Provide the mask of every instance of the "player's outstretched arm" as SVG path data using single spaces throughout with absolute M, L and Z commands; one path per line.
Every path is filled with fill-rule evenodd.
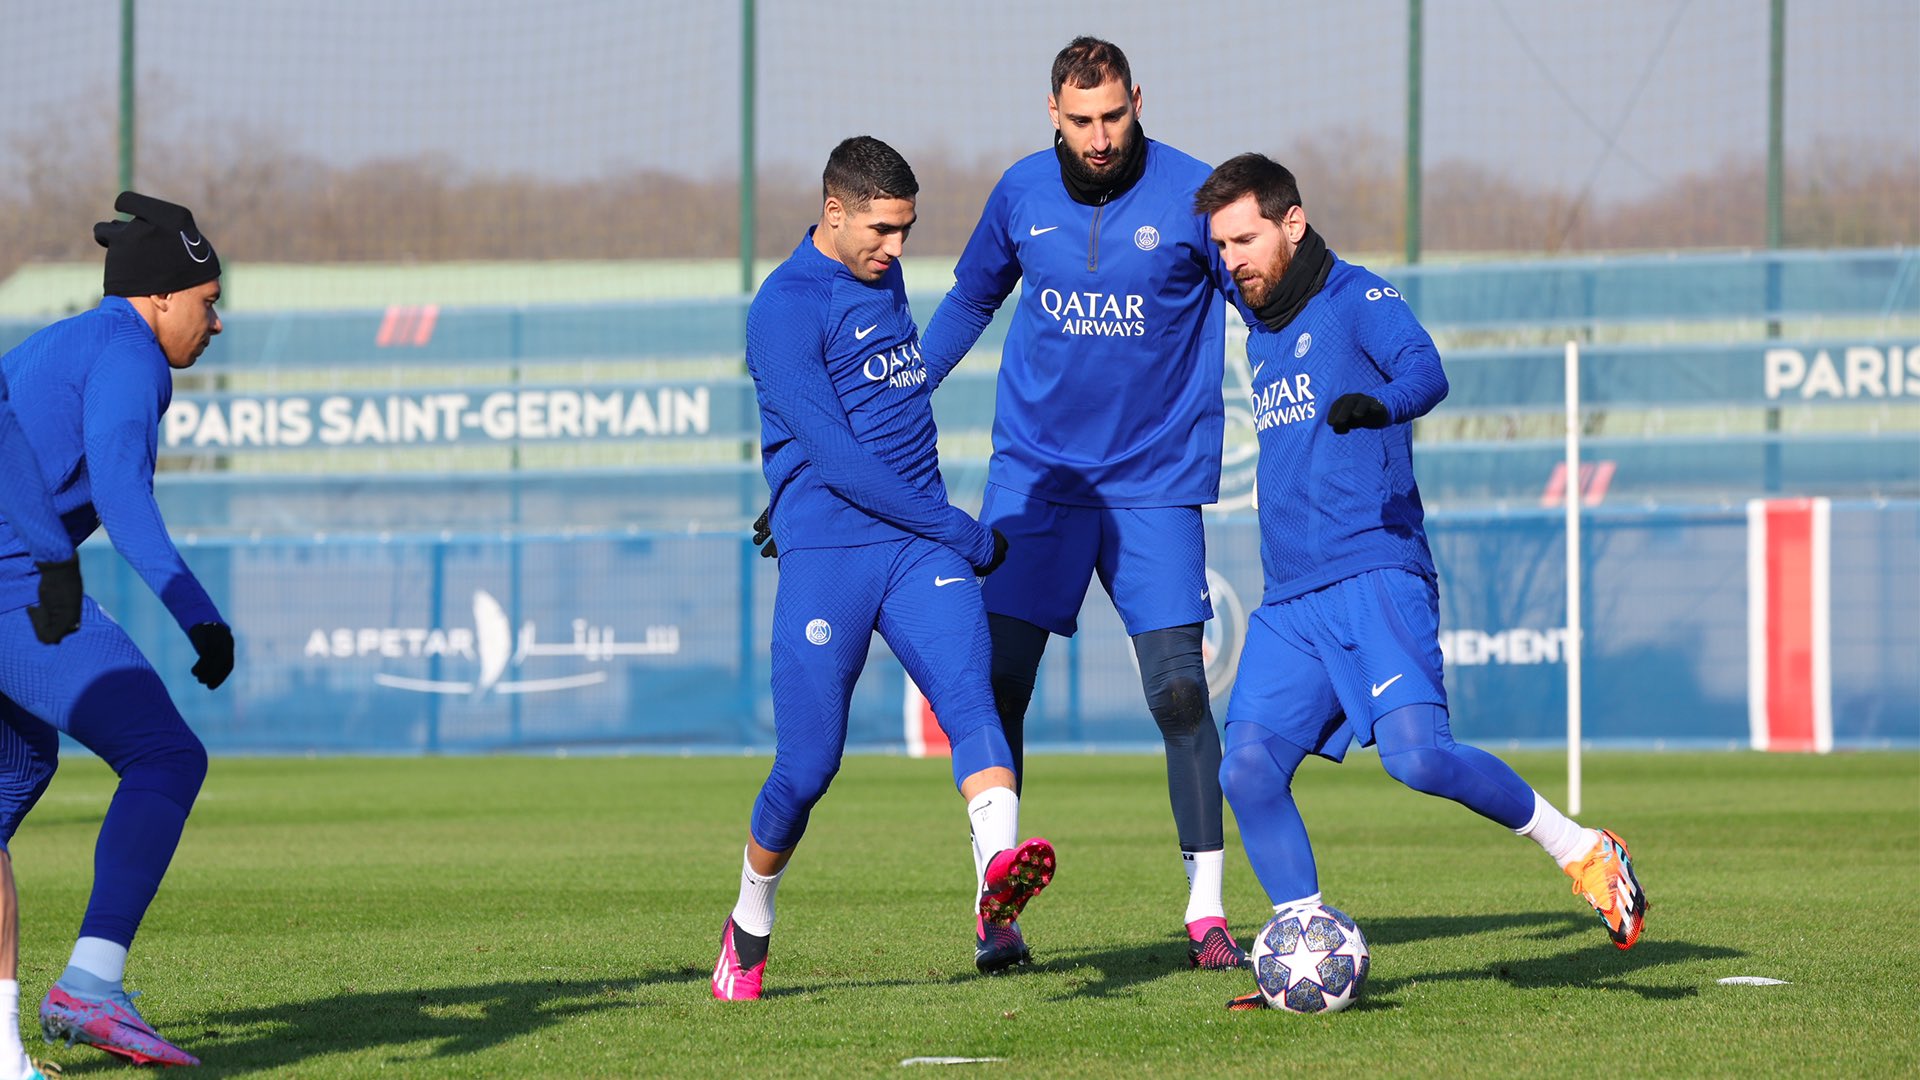
M 748 332 L 749 367 L 760 388 L 760 403 L 786 431 L 791 432 L 825 485 L 857 507 L 897 527 L 951 547 L 975 566 L 987 564 L 993 553 L 992 534 L 969 515 L 913 486 L 857 440 L 821 359 L 818 339 L 779 327 L 760 325 L 750 312 Z
M 955 283 L 936 310 L 921 337 L 922 362 L 932 388 L 936 388 L 972 348 L 1022 276 L 1022 269 L 1007 230 L 1008 196 L 1004 177 L 989 197 L 981 217 L 955 269 Z
M 217 608 L 183 560 L 168 533 L 153 493 L 160 407 L 170 373 L 144 356 L 105 353 L 87 381 L 83 394 L 84 453 L 93 489 L 93 502 L 115 548 L 168 609 L 183 632 L 205 623 L 225 624 Z

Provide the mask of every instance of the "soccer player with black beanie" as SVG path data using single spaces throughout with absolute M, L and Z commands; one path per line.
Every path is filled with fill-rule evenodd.
M 1438 638 L 1438 592 L 1412 465 L 1412 421 L 1438 405 L 1448 388 L 1435 345 L 1397 290 L 1381 277 L 1336 257 L 1309 224 L 1293 174 L 1260 154 L 1244 154 L 1215 168 L 1194 198 L 1234 279 L 1249 327 L 1252 410 L 1258 435 L 1261 548 L 1266 585 L 1261 606 L 1251 615 L 1228 712 L 1221 780 L 1253 868 L 1276 910 L 1320 903 L 1320 886 L 1307 832 L 1291 791 L 1292 776 L 1308 754 L 1340 761 L 1351 744 L 1377 745 L 1385 771 L 1412 789 L 1450 799 L 1538 843 L 1570 876 L 1621 950 L 1636 943 L 1648 905 L 1623 841 L 1611 831 L 1583 828 L 1562 814 L 1498 758 L 1452 739 Z M 1237 1010 L 1264 1006 L 1258 992 L 1229 1002 Z
M 42 329 L 0 358 L 19 422 L 46 475 L 59 479 L 51 499 L 73 545 L 104 524 L 116 549 L 166 606 L 199 655 L 191 673 L 210 690 L 221 685 L 234 667 L 234 638 L 224 619 L 171 540 L 153 495 L 160 418 L 171 401 L 173 370 L 190 367 L 219 330 L 220 259 L 185 207 L 133 192 L 122 192 L 114 206 L 132 219 L 97 223 L 93 235 L 106 250 L 103 302 L 96 308 Z M 198 1060 L 156 1033 L 133 1006 L 122 980 L 130 943 L 165 874 L 207 770 L 206 751 L 178 712 L 158 674 L 122 628 L 89 598 L 82 600 L 78 630 L 54 646 L 32 642 L 26 620 L 0 619 L 0 849 L 9 841 L 52 779 L 63 732 L 96 754 L 120 776 L 95 846 L 95 880 L 75 948 L 63 973 L 41 1002 L 39 1016 L 46 1037 L 87 1043 L 138 1063 L 194 1065 Z M 0 528 L 0 611 L 25 605 L 39 591 L 22 537 L 11 520 Z M 0 1080 L 19 1073 L 25 1058 L 15 1041 L 18 984 L 0 981 Z M 0 922 L 8 931 L 0 964 L 16 964 L 17 895 L 8 862 L 0 862 Z

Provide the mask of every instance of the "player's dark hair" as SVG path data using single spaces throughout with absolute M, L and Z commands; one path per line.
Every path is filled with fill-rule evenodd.
M 1210 215 L 1250 194 L 1254 195 L 1262 217 L 1279 225 L 1290 209 L 1303 204 L 1295 178 L 1287 168 L 1258 153 L 1243 153 L 1223 163 L 1212 172 L 1195 194 L 1194 213 L 1204 216 Z
M 902 156 L 888 144 L 873 137 L 862 135 L 843 140 L 831 153 L 823 175 L 823 199 L 836 198 L 851 212 L 863 211 L 876 198 L 912 199 L 918 194 L 919 186 L 911 168 Z
M 1076 38 L 1057 54 L 1051 70 L 1052 92 L 1056 98 L 1063 87 L 1069 83 L 1078 89 L 1093 89 L 1112 79 L 1119 79 L 1128 95 L 1133 91 L 1130 68 L 1124 52 L 1111 42 L 1084 35 Z

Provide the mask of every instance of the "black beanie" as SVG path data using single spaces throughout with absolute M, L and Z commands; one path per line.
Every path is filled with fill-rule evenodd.
M 210 243 L 199 231 L 188 208 L 131 191 L 122 191 L 114 203 L 115 210 L 132 215 L 133 220 L 101 222 L 94 226 L 95 241 L 106 248 L 104 295 L 125 297 L 157 295 L 190 289 L 221 276 L 220 262 Z

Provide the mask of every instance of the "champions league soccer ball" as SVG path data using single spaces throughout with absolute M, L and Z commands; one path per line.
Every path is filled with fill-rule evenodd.
M 1369 951 L 1362 932 L 1348 915 L 1324 905 L 1303 905 L 1282 909 L 1261 929 L 1253 949 L 1253 962 L 1258 989 L 1270 1007 L 1300 1014 L 1329 1013 L 1345 1009 L 1356 1000 L 1369 970 Z

